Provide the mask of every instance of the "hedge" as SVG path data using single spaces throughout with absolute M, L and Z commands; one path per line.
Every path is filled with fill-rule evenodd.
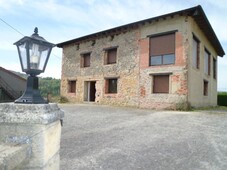
M 218 93 L 218 105 L 221 106 L 227 106 L 227 92 L 221 92 L 223 93 Z

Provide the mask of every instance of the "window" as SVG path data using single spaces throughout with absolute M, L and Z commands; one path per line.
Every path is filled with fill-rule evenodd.
M 107 64 L 112 64 L 116 63 L 117 57 L 117 48 L 113 48 L 109 49 L 106 49 L 105 52 L 105 59 L 104 63 Z
M 118 79 L 116 78 L 112 78 L 110 79 L 106 79 L 106 91 L 105 89 L 106 93 L 117 93 L 117 85 Z
M 68 93 L 76 93 L 76 80 L 69 80 L 68 83 Z
M 200 54 L 199 56 L 200 50 L 200 42 L 194 35 L 193 37 L 193 49 L 192 56 L 193 62 L 192 60 L 193 66 L 194 67 L 196 68 L 199 69 L 200 63 Z
M 210 75 L 210 54 L 205 48 L 204 61 L 204 70 L 205 74 Z
M 204 96 L 208 96 L 208 81 L 204 80 L 203 92 Z
M 154 75 L 153 78 L 153 93 L 169 93 L 169 75 Z
M 84 53 L 86 54 L 81 54 L 81 67 L 90 67 L 90 54 L 92 53 Z
M 216 79 L 217 77 L 217 61 L 214 57 L 213 59 L 213 78 Z
M 150 60 L 149 62 L 150 66 L 161 65 L 175 64 L 175 33 L 170 33 L 172 34 L 168 34 L 156 36 L 150 38 Z

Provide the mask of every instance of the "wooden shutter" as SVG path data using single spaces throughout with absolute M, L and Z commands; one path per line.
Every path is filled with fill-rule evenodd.
M 153 93 L 169 93 L 169 75 L 157 75 L 153 77 Z
M 116 61 L 117 49 L 110 49 L 109 51 L 108 49 L 107 56 L 107 64 L 111 64 L 116 63 Z
M 161 55 L 166 54 L 175 54 L 175 33 L 170 34 L 164 35 L 153 37 L 150 38 L 150 55 L 153 56 Z
M 89 67 L 90 65 L 90 53 L 85 54 L 83 55 L 84 61 L 84 67 Z
M 69 93 L 75 93 L 76 91 L 76 81 L 72 80 L 74 81 L 69 81 Z

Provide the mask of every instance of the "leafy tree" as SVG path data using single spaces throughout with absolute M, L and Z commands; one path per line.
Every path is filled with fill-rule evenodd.
M 60 94 L 60 79 L 56 79 L 51 77 L 48 77 L 44 78 L 39 78 L 39 87 L 41 94 L 43 97 L 47 97 L 48 94 L 51 94 L 51 96 L 59 96 Z

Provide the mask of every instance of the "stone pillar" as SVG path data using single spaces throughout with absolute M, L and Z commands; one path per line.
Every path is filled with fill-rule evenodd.
M 64 116 L 64 112 L 60 110 L 56 104 L 22 104 L 6 103 L 2 103 L 0 106 L 0 143 L 9 144 L 25 144 L 29 146 L 30 150 L 30 158 L 27 164 L 23 165 L 21 169 L 44 170 L 59 170 L 60 160 L 59 154 L 61 133 L 61 121 Z

